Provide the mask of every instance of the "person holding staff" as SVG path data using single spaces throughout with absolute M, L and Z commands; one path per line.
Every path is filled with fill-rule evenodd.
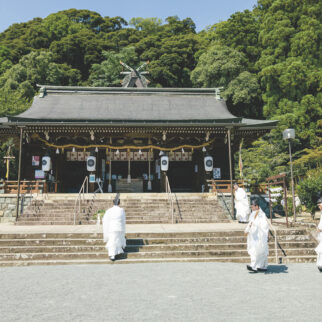
M 251 258 L 251 264 L 246 266 L 248 270 L 256 273 L 259 272 L 267 271 L 268 261 L 268 241 L 269 223 L 265 214 L 260 207 L 257 200 L 253 200 L 251 203 L 252 212 L 249 219 L 249 222 L 245 230 L 245 235 L 247 235 L 247 251 Z
M 320 220 L 319 224 L 317 228 L 317 231 L 319 235 L 318 237 L 319 243 L 318 247 L 315 250 L 317 254 L 317 266 L 320 272 L 322 272 L 322 197 L 318 199 L 317 203 L 320 210 Z

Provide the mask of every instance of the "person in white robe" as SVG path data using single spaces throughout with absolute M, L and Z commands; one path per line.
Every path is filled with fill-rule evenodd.
M 250 256 L 251 260 L 251 264 L 247 265 L 247 269 L 254 272 L 263 271 L 267 271 L 268 261 L 268 243 L 269 223 L 265 213 L 261 209 L 258 204 L 258 200 L 253 200 L 251 205 L 252 211 L 251 216 L 250 214 L 249 222 L 245 230 L 245 234 L 247 235 L 247 251 Z
M 319 198 L 318 202 L 317 203 L 320 210 L 320 220 L 319 224 L 317 228 L 319 244 L 315 250 L 317 254 L 317 266 L 320 272 L 322 272 L 322 198 Z
M 239 222 L 242 223 L 246 223 L 248 222 L 249 210 L 249 204 L 248 197 L 246 191 L 242 188 L 236 183 L 234 183 L 234 192 L 235 202 L 236 216 Z
M 106 242 L 106 247 L 109 256 L 112 261 L 114 261 L 116 256 L 120 254 L 124 253 L 124 249 L 126 246 L 125 231 L 125 227 L 126 217 L 124 209 L 120 207 L 120 199 L 118 193 L 113 201 L 114 206 L 106 211 L 103 218 L 103 234 L 104 242 Z

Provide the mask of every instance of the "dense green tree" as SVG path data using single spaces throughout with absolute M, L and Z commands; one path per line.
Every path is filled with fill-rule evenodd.
M 86 80 L 88 78 L 89 70 L 92 64 L 100 62 L 102 59 L 102 53 L 103 44 L 100 40 L 95 37 L 95 33 L 89 30 L 82 30 L 74 34 L 65 37 L 59 41 L 55 41 L 51 43 L 50 47 L 50 51 L 54 54 L 55 61 L 59 63 L 65 63 L 80 71 L 82 75 L 83 80 Z
M 231 81 L 238 76 L 241 72 L 245 71 L 247 61 L 244 55 L 236 50 L 226 46 L 216 44 L 211 47 L 203 54 L 200 57 L 198 63 L 196 67 L 193 71 L 191 75 L 192 82 L 195 86 L 208 87 L 227 87 L 230 82 Z
M 0 45 L 0 76 L 5 71 L 11 67 L 12 67 L 13 63 L 12 62 L 12 57 L 9 49 L 6 47 Z
M 232 14 L 228 20 L 216 24 L 212 26 L 209 30 L 210 37 L 215 41 L 223 45 L 228 46 L 237 50 L 243 53 L 247 57 L 250 62 L 250 69 L 255 61 L 258 59 L 261 52 L 258 39 L 259 31 L 259 22 L 256 16 L 252 11 L 246 10 L 245 11 Z
M 49 52 L 33 52 L 23 57 L 19 62 L 19 63 L 13 66 L 4 73 L 0 78 L 0 96 L 3 96 L 7 98 L 1 103 L 5 105 L 1 108 L 9 111 L 12 101 L 8 96 L 13 95 L 13 100 L 17 99 L 19 102 L 19 96 L 23 99 L 31 100 L 36 92 L 36 85 L 39 84 L 66 85 L 77 85 L 80 79 L 80 74 L 77 70 L 73 69 L 65 64 L 56 64 L 53 58 L 53 54 Z
M 146 18 L 136 17 L 138 18 L 133 18 L 129 21 L 129 25 L 134 27 L 137 30 L 144 31 L 148 34 L 152 34 L 157 32 L 161 30 L 160 26 L 162 25 L 162 19 L 154 17 L 155 18 Z

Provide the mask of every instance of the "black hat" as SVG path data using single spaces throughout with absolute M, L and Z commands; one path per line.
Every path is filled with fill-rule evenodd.
M 117 193 L 113 201 L 114 206 L 115 205 L 118 205 L 120 200 L 120 195 L 121 194 Z
M 259 206 L 258 200 L 257 199 L 254 199 L 251 201 L 251 205 L 255 206 Z

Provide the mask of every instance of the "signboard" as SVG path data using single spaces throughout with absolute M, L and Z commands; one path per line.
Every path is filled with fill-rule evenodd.
M 213 168 L 213 179 L 221 179 L 221 168 Z
M 70 161 L 78 161 L 78 152 L 71 152 L 70 157 Z
M 180 151 L 181 152 L 170 152 L 169 155 L 169 161 L 192 161 L 192 152 L 184 152 L 184 153 Z
M 87 161 L 88 156 L 90 156 L 90 152 L 86 152 L 80 151 L 76 152 L 68 151 L 66 153 L 66 161 Z
M 45 179 L 45 172 L 42 170 L 35 170 L 35 179 Z
M 95 174 L 90 174 L 89 177 L 89 182 L 91 183 L 95 183 L 96 182 L 95 179 Z
M 40 156 L 32 156 L 32 166 L 39 166 L 40 164 Z
M 85 161 L 85 157 L 84 152 L 77 152 L 77 160 L 80 161 Z
M 141 153 L 138 151 L 131 152 L 123 151 L 119 151 L 119 153 L 115 153 L 117 152 L 115 151 L 111 152 L 108 152 L 106 156 L 108 161 L 128 161 L 130 156 L 130 160 L 133 161 L 148 161 L 150 157 L 151 162 L 152 160 L 153 162 L 153 153 L 147 151 L 141 151 Z M 149 156 L 149 152 L 150 154 L 150 156 Z

